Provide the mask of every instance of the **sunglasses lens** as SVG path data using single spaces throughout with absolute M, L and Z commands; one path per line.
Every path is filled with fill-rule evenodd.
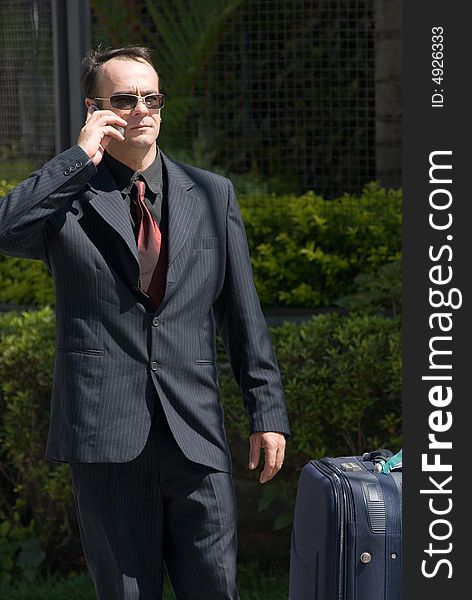
M 145 97 L 146 105 L 148 108 L 153 109 L 161 109 L 164 104 L 164 98 L 162 95 L 158 94 L 150 94 Z
M 112 107 L 117 109 L 126 110 L 132 109 L 136 106 L 137 102 L 137 97 L 133 95 L 125 94 L 118 94 L 110 97 L 110 103 Z
M 135 108 L 138 102 L 138 97 L 130 94 L 116 94 L 109 97 L 111 107 L 113 108 L 123 110 L 130 110 Z M 164 96 L 160 94 L 149 94 L 144 98 L 147 108 L 152 109 L 159 109 L 163 107 L 164 103 Z

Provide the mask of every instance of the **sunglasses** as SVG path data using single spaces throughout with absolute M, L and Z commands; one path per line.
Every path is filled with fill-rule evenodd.
M 92 100 L 108 100 L 112 108 L 123 110 L 130 110 L 135 108 L 140 100 L 144 101 L 145 106 L 149 109 L 160 109 L 164 106 L 165 98 L 164 94 L 152 93 L 143 97 L 132 94 L 115 94 L 107 98 L 103 98 L 97 97 Z

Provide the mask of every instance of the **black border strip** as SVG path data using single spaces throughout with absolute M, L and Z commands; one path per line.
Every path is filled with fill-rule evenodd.
M 472 155 L 470 77 L 470 22 L 466 14 L 467 2 L 430 0 L 426 2 L 403 2 L 403 97 L 404 283 L 404 350 L 403 357 L 404 387 L 403 407 L 404 415 L 404 518 L 403 551 L 404 599 L 451 600 L 469 595 L 469 559 L 472 534 L 470 500 L 466 491 L 471 475 L 468 469 L 471 397 L 469 378 L 472 368 L 470 303 L 472 271 L 471 267 Z M 435 75 L 443 79 L 433 81 Z

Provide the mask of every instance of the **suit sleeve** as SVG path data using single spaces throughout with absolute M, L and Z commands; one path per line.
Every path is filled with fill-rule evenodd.
M 272 347 L 268 328 L 260 304 L 254 282 L 246 235 L 232 184 L 228 180 L 227 237 L 227 248 L 225 281 L 222 293 L 215 307 L 216 322 L 222 335 L 236 381 L 242 392 L 244 403 L 248 413 L 250 432 L 263 431 L 275 431 L 289 435 L 290 431 L 286 412 L 283 389 L 278 366 Z
M 78 145 L 60 154 L 48 162 L 40 169 L 33 173 L 6 196 L 0 199 L 0 252 L 22 258 L 45 259 L 46 231 L 46 225 L 48 221 L 67 201 L 74 194 L 91 178 L 97 170 L 87 155 Z

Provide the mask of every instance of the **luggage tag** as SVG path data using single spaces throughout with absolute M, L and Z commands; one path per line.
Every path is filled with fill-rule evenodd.
M 382 466 L 382 473 L 390 473 L 391 471 L 402 470 L 402 448 L 398 453 L 389 458 Z

